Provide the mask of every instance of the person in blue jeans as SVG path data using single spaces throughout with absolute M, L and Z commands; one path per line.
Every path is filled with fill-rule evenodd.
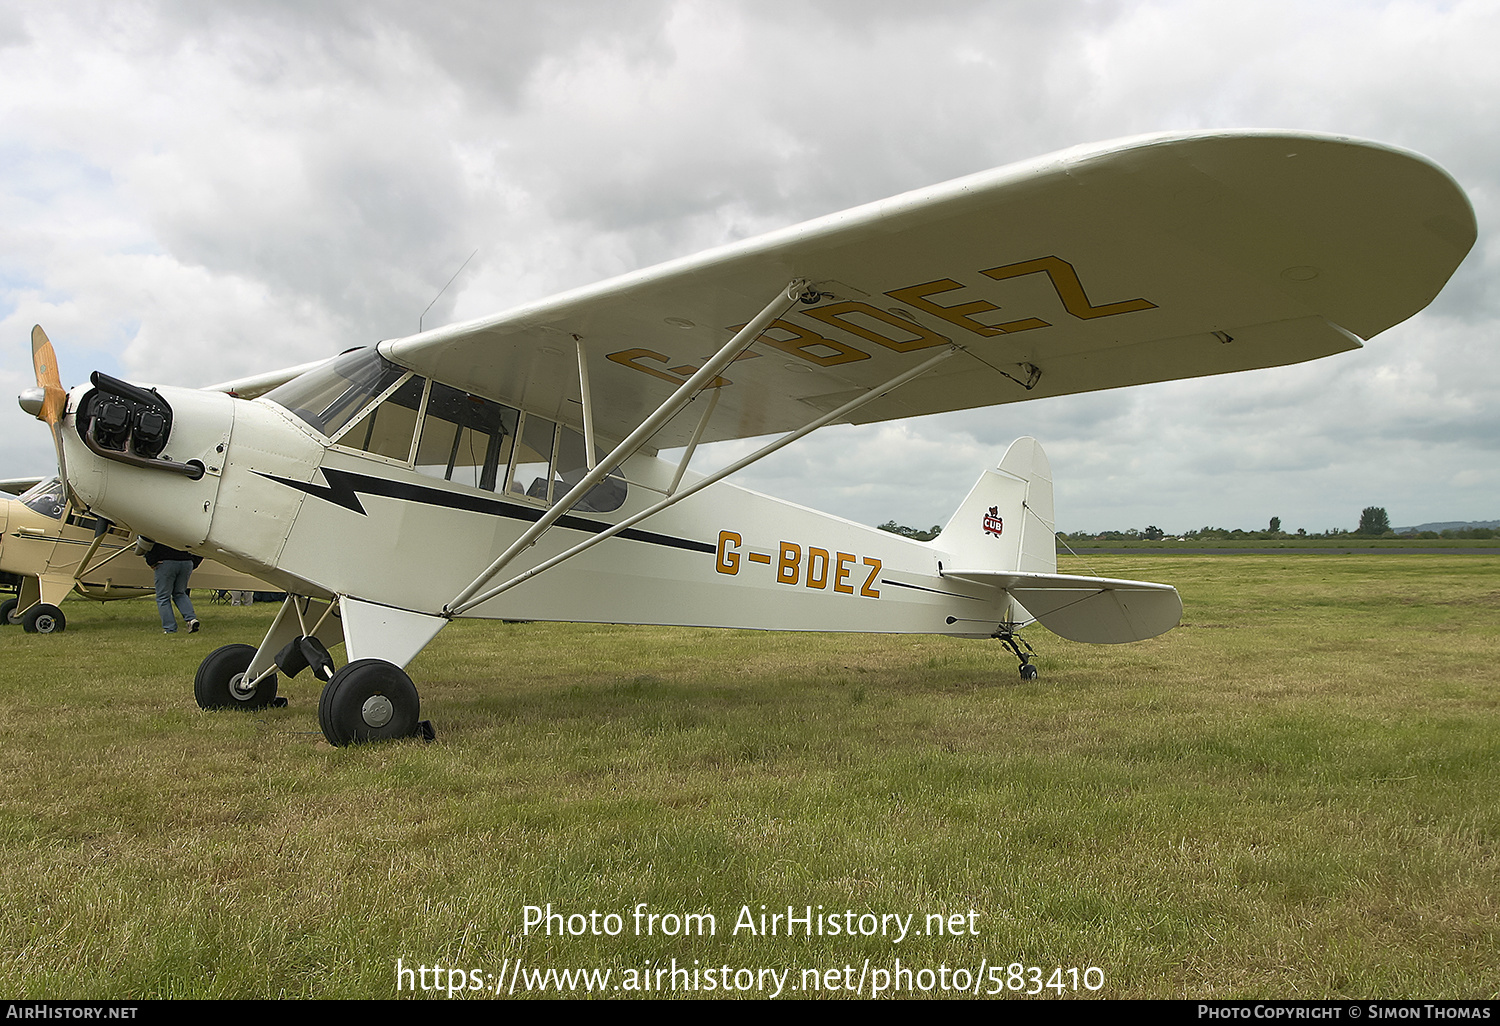
M 147 565 L 154 569 L 156 601 L 160 612 L 163 634 L 177 633 L 177 624 L 173 609 L 174 602 L 186 622 L 189 634 L 197 632 L 200 626 L 188 594 L 189 581 L 193 571 L 203 558 L 159 543 L 152 543 L 144 554 Z

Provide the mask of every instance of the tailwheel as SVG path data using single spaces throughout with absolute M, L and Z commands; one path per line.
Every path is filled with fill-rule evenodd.
M 47 634 L 60 633 L 65 629 L 66 621 L 62 611 L 55 606 L 40 602 L 27 610 L 19 617 L 20 624 L 27 633 Z
M 1002 624 L 992 636 L 1002 642 L 1020 661 L 1019 671 L 1022 681 L 1035 681 L 1039 675 L 1038 669 L 1032 661 L 1034 650 L 1027 641 L 1008 626 Z
M 196 700 L 201 708 L 208 710 L 231 708 L 249 710 L 258 709 L 277 703 L 277 681 L 274 672 L 250 685 L 247 672 L 257 650 L 253 645 L 235 644 L 216 649 L 202 661 L 195 676 L 194 688 Z
M 415 685 L 402 669 L 384 660 L 368 658 L 354 661 L 337 671 L 322 692 L 319 707 L 319 723 L 329 744 L 340 747 L 356 743 L 419 736 L 431 741 L 433 734 L 430 723 L 419 720 L 419 697 Z

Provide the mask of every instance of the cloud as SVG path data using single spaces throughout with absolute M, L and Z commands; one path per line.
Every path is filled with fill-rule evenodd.
M 1074 144 L 1148 131 L 1262 125 L 1349 133 L 1416 149 L 1444 165 L 1468 191 L 1482 226 L 1494 223 L 1500 183 L 1500 138 L 1482 128 L 1498 120 L 1500 9 L 1489 3 L 748 3 L 281 3 L 173 3 L 29 3 L 0 12 L 0 339 L 0 384 L 16 389 L 31 379 L 24 341 L 33 322 L 47 325 L 74 380 L 96 367 L 148 380 L 197 384 L 298 362 L 416 330 L 418 316 L 471 251 L 479 253 L 427 316 L 426 325 L 468 318 L 863 202 Z M 1500 252 L 1487 234 L 1433 308 L 1375 340 L 1364 351 L 1304 366 L 815 434 L 747 475 L 749 485 L 865 521 L 941 522 L 1015 435 L 1035 433 L 1053 456 L 1063 526 L 1256 526 L 1273 514 L 1316 530 L 1384 504 L 1399 522 L 1500 516 L 1495 458 Z M 0 435 L 0 472 L 26 474 L 51 451 L 43 432 L 13 408 Z M 737 442 L 704 453 L 704 465 L 744 450 Z

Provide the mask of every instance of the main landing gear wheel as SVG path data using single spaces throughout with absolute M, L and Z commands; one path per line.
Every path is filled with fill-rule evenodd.
M 401 668 L 381 659 L 360 659 L 348 664 L 336 672 L 322 691 L 319 707 L 319 722 L 326 739 L 334 746 L 341 747 L 356 743 L 428 735 L 418 720 L 419 697 L 414 684 Z
M 18 603 L 18 598 L 9 598 L 0 603 L 0 626 L 9 625 L 15 625 L 19 623 L 19 618 L 14 616 L 14 612 Z
M 232 708 L 248 710 L 259 709 L 274 703 L 277 695 L 277 683 L 275 674 L 271 674 L 252 688 L 246 688 L 247 671 L 257 651 L 253 645 L 235 644 L 216 649 L 203 660 L 196 672 L 194 686 L 195 698 L 201 708 L 208 710 Z
M 26 633 L 49 634 L 62 632 L 66 625 L 66 620 L 61 610 L 52 605 L 41 603 L 25 611 L 18 620 Z

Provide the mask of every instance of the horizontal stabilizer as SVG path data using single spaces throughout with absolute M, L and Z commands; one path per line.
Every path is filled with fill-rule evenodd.
M 1127 643 L 1154 637 L 1177 626 L 1183 609 L 1177 590 L 1169 585 L 1137 581 L 1063 575 L 996 571 L 944 570 L 943 576 L 1004 589 L 1047 629 L 1069 640 L 1097 644 Z

